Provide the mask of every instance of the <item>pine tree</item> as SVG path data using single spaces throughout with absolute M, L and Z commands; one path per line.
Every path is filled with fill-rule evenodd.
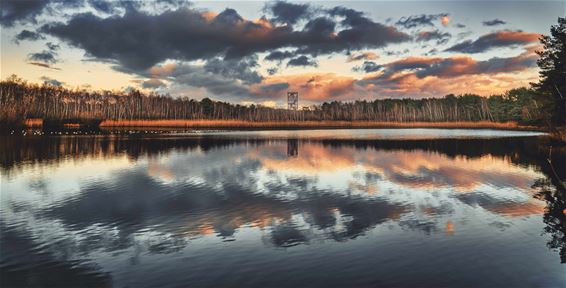
M 541 56 L 537 63 L 540 69 L 540 81 L 534 85 L 542 97 L 545 103 L 543 109 L 547 110 L 550 114 L 551 124 L 558 125 L 566 125 L 566 18 L 559 17 L 558 24 L 551 27 L 551 35 L 542 36 L 540 40 L 543 46 L 543 50 L 536 53 Z

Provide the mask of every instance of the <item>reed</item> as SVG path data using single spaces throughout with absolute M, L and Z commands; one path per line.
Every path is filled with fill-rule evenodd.
M 100 123 L 100 127 L 127 127 L 138 128 L 145 127 L 164 128 L 168 127 L 175 128 L 264 128 L 268 129 L 283 128 L 309 128 L 313 129 L 318 128 L 455 128 L 477 129 L 481 128 L 504 129 L 538 130 L 536 127 L 519 125 L 515 122 L 492 122 L 488 121 L 466 122 L 394 122 L 372 121 L 272 121 L 256 122 L 237 120 L 105 120 Z
M 32 119 L 28 119 L 24 120 L 24 125 L 27 127 L 31 128 L 42 127 L 43 125 L 43 119 L 37 118 L 30 118 Z

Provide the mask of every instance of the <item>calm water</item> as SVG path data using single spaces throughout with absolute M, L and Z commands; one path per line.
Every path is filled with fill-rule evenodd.
M 551 148 L 533 133 L 479 130 L 401 129 L 397 130 L 344 130 L 239 132 L 152 136 L 4 137 L 0 139 L 1 180 L 0 209 L 0 286 L 79 286 L 154 287 L 158 286 L 205 287 L 376 287 L 566 287 L 566 211 L 566 199 L 561 180 L 566 179 L 566 148 Z

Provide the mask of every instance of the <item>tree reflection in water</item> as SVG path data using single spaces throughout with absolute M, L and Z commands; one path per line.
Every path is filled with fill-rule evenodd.
M 541 169 L 547 177 L 539 179 L 533 184 L 533 188 L 537 190 L 536 198 L 546 201 L 546 206 L 543 218 L 546 226 L 543 230 L 551 236 L 547 245 L 550 249 L 554 249 L 559 252 L 561 263 L 566 263 L 566 190 L 565 183 L 565 161 L 564 157 L 553 159 L 553 154 L 549 153 L 550 156 L 541 165 Z M 564 155 L 566 151 L 566 147 L 558 150 L 558 155 Z

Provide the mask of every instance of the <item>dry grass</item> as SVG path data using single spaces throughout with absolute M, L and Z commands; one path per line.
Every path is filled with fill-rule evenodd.
M 81 126 L 81 124 L 77 123 L 67 123 L 63 124 L 63 127 L 70 128 L 80 128 Z
M 43 119 L 39 118 L 30 118 L 32 119 L 27 119 L 24 121 L 24 125 L 27 127 L 33 128 L 36 127 L 42 127 L 43 125 Z
M 485 128 L 498 129 L 521 130 L 541 130 L 536 127 L 519 125 L 515 122 L 491 122 L 487 121 L 471 122 L 391 122 L 369 121 L 283 121 L 257 122 L 234 120 L 167 120 L 105 120 L 100 123 L 100 127 L 105 128 L 116 128 L 120 127 L 127 128 L 197 128 L 217 128 L 262 129 L 295 128 L 300 129 L 335 128 L 467 128 L 472 129 Z M 43 119 L 34 118 L 25 120 L 25 126 L 30 127 L 42 127 L 43 123 Z M 556 136 L 566 141 L 566 130 Z M 69 123 L 64 126 L 76 128 L 80 126 L 80 124 Z
M 551 138 L 558 141 L 565 142 L 566 144 L 566 127 L 562 127 L 564 128 L 557 128 L 555 132 L 551 133 Z
M 275 128 L 374 128 L 482 128 L 505 129 L 515 129 L 536 130 L 535 127 L 521 126 L 514 122 L 503 122 L 505 123 L 483 121 L 477 122 L 388 122 L 366 121 L 295 121 L 273 122 L 254 122 L 234 120 L 104 120 L 99 127 L 144 127 L 165 128 L 169 127 L 180 128 Z

